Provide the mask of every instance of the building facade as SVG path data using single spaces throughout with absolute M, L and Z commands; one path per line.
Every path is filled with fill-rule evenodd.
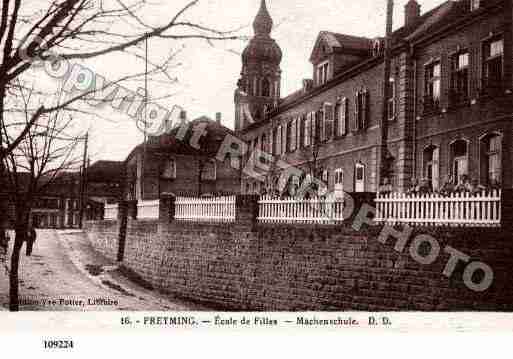
M 303 81 L 301 90 L 280 98 L 281 50 L 271 37 L 272 21 L 264 0 L 254 23 L 255 36 L 242 56 L 243 66 L 235 97 L 236 133 L 248 144 L 250 152 L 259 149 L 322 180 L 330 189 L 351 192 L 377 192 L 384 179 L 380 177 L 380 144 L 385 137 L 390 167 L 389 179 L 394 189 L 400 191 L 408 189 L 416 179 L 427 181 L 434 192 L 447 182 L 457 183 L 466 177 L 484 186 L 512 187 L 511 122 L 513 117 L 512 38 L 513 33 L 511 1 L 477 0 L 448 1 L 422 15 L 419 3 L 411 0 L 405 6 L 405 24 L 391 34 L 390 98 L 384 98 L 384 39 L 359 37 L 325 31 L 319 34 L 310 58 L 313 70 L 311 78 Z M 275 183 L 276 178 L 257 178 L 244 176 L 242 188 L 246 193 L 263 192 Z M 387 136 L 383 137 L 382 120 L 385 106 L 388 114 Z
M 233 168 L 228 160 L 222 162 L 215 159 L 218 151 L 226 136 L 235 134 L 231 130 L 221 125 L 221 115 L 217 114 L 216 122 L 204 116 L 188 123 L 183 112 L 181 124 L 162 136 L 149 138 L 148 142 L 135 148 L 126 160 L 126 179 L 125 198 L 129 200 L 158 200 L 161 194 L 173 194 L 177 196 L 198 196 L 231 195 L 240 193 L 240 168 Z

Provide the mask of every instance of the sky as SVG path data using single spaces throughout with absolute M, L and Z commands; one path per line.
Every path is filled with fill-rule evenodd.
M 267 0 L 267 6 L 275 24 L 272 36 L 282 49 L 282 95 L 286 95 L 300 88 L 302 79 L 311 77 L 312 69 L 308 59 L 319 31 L 330 31 L 369 37 L 384 36 L 386 0 Z M 248 42 L 239 40 L 210 44 L 197 40 L 180 43 L 159 39 L 148 42 L 150 58 L 156 60 L 173 50 L 180 49 L 175 70 L 178 83 L 174 86 L 151 84 L 150 95 L 158 97 L 173 93 L 172 97 L 158 102 L 169 108 L 176 104 L 186 109 L 190 120 L 204 115 L 214 119 L 216 111 L 222 113 L 224 126 L 234 128 L 234 112 L 233 95 L 242 66 L 240 54 Z M 96 119 L 89 124 L 91 129 L 90 138 L 91 160 L 124 160 L 135 146 L 143 141 L 143 135 L 128 116 L 108 110 L 103 116 L 109 120 Z M 200 0 L 199 4 L 187 15 L 187 19 L 224 30 L 240 29 L 237 34 L 252 36 L 252 23 L 260 5 L 260 0 Z M 144 71 L 144 64 L 119 55 L 100 60 L 94 64 L 98 72 L 104 74 L 119 73 L 120 69 L 134 71 Z M 176 12 L 181 0 L 153 0 L 145 15 L 153 24 L 168 21 Z M 404 24 L 404 6 L 408 0 L 395 0 L 394 29 Z M 419 0 L 423 13 L 444 2 L 443 0 Z

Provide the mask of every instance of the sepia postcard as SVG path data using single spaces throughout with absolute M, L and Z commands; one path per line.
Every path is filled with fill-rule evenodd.
M 254 333 L 402 333 L 513 332 L 513 5 L 511 0 L 151 0 L 3 0 L 0 13 L 0 339 L 27 333 L 38 335 L 37 349 L 44 352 L 74 351 L 78 332 L 126 334 L 124 341 L 136 334 L 249 332 Z

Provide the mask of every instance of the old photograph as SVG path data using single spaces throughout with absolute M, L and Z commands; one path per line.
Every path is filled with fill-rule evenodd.
M 266 312 L 368 313 L 507 313 L 513 311 L 513 50 L 513 6 L 511 0 L 239 0 L 3 0 L 0 13 L 0 312 L 253 312 L 252 324 L 265 327 L 279 322 Z M 298 325 L 362 326 L 361 319 L 338 314 L 331 317 L 296 316 L 291 320 Z M 143 318 L 144 325 L 196 325 L 197 318 L 186 316 Z M 364 317 L 367 326 L 391 324 L 391 318 L 377 315 Z

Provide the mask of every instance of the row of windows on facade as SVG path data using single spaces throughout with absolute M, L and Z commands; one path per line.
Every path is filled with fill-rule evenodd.
M 60 209 L 61 207 L 69 209 L 75 209 L 75 210 L 79 208 L 79 199 L 69 199 L 47 198 L 41 198 L 36 200 L 34 204 L 34 208 L 43 209 Z
M 345 136 L 351 131 L 355 132 L 365 130 L 368 126 L 370 118 L 369 93 L 367 90 L 362 90 L 355 93 L 354 104 L 354 113 L 350 124 L 350 109 L 349 100 L 345 98 L 340 99 L 334 106 L 330 103 L 325 103 L 321 109 L 298 117 L 287 123 L 280 125 L 275 128 L 268 135 L 264 134 L 250 142 L 251 152 L 256 149 L 275 155 L 280 155 L 289 152 L 295 151 L 301 148 L 305 148 L 337 138 Z M 392 104 L 393 111 L 396 108 Z
M 344 187 L 345 182 L 344 177 L 344 168 L 337 168 L 332 171 L 328 169 L 320 168 L 319 171 L 320 174 L 318 179 L 322 181 L 329 189 L 334 191 L 335 195 L 339 197 L 343 196 L 344 191 L 349 191 L 350 189 Z M 354 187 L 352 190 L 355 192 L 365 192 L 365 165 L 358 161 L 354 166 Z M 246 193 L 261 193 L 265 185 L 260 182 L 246 183 Z M 289 184 L 290 185 L 297 189 L 301 186 L 301 181 L 299 177 L 295 176 L 290 179 Z M 306 175 L 305 179 L 308 183 L 310 175 Z
M 201 172 L 201 179 L 205 181 L 215 181 L 217 178 L 217 165 L 215 160 L 209 160 L 201 164 L 202 167 Z M 176 167 L 176 162 L 173 158 L 164 162 L 163 166 L 161 168 L 160 175 L 161 179 L 168 180 L 173 180 L 177 178 Z
M 460 139 L 451 143 L 449 147 L 449 158 L 448 175 L 445 179 L 440 177 L 440 147 L 433 145 L 428 146 L 423 152 L 423 175 L 431 187 L 434 191 L 439 190 L 442 185 L 446 182 L 453 184 L 458 184 L 462 182 L 464 178 L 469 176 L 469 163 L 479 163 L 479 179 L 475 178 L 473 180 L 484 186 L 496 186 L 501 183 L 502 167 L 501 158 L 502 136 L 496 133 L 492 133 L 484 136 L 479 140 L 479 158 L 476 160 L 471 159 L 469 153 L 469 141 Z
M 503 65 L 504 43 L 503 38 L 494 38 L 483 43 L 482 72 L 480 92 L 485 93 L 492 93 L 502 87 L 503 73 Z M 468 100 L 470 95 L 470 70 L 471 56 L 469 50 L 462 50 L 450 56 L 450 79 L 449 100 L 451 104 L 456 104 L 464 102 Z M 425 65 L 424 110 L 428 111 L 439 107 L 442 90 L 442 66 L 440 60 L 437 60 Z

